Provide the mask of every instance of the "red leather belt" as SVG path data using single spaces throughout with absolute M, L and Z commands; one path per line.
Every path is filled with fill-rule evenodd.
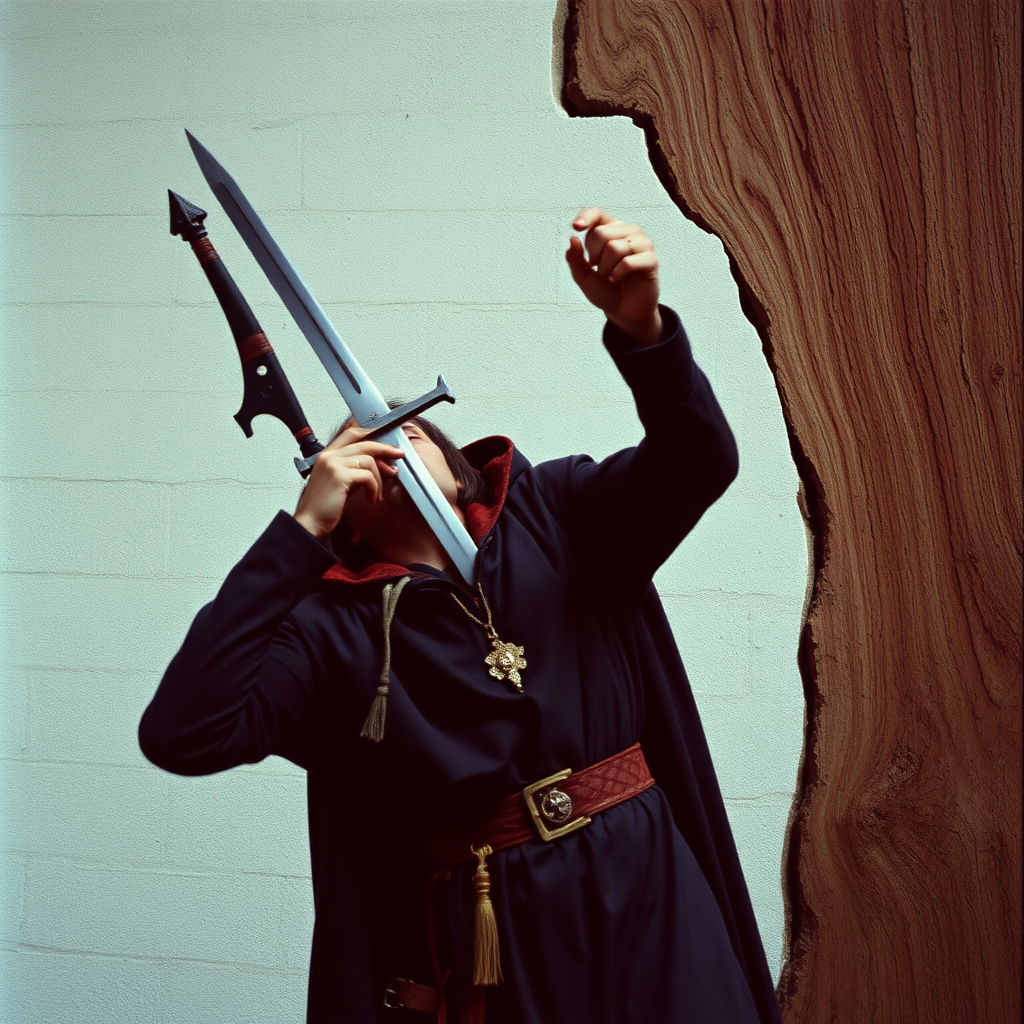
M 480 816 L 462 820 L 430 833 L 422 843 L 422 849 L 433 867 L 440 869 L 473 859 L 472 847 L 490 846 L 494 852 L 534 839 L 550 841 L 584 827 L 593 815 L 643 792 L 655 784 L 638 743 L 620 753 L 577 772 L 567 769 L 543 779 L 504 799 Z
M 386 1008 L 412 1010 L 429 1014 L 437 1019 L 443 1003 L 443 993 L 438 989 L 401 978 L 394 978 L 389 982 L 385 993 L 384 1004 Z

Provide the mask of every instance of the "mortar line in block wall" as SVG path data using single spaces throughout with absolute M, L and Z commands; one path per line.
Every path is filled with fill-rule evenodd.
M 306 977 L 309 969 L 305 967 L 278 967 L 270 965 L 257 964 L 240 960 L 222 960 L 192 957 L 150 956 L 125 952 L 109 953 L 105 951 L 43 946 L 38 944 L 20 943 L 15 947 L 9 947 L 9 951 L 20 953 L 30 953 L 46 956 L 81 957 L 119 961 L 128 961 L 158 965 L 181 964 L 199 964 L 207 966 L 216 966 L 229 967 L 260 974 Z
M 27 867 L 31 865 L 60 866 L 84 872 L 145 877 L 163 877 L 183 879 L 229 879 L 233 878 L 260 879 L 275 881 L 311 883 L 311 873 L 287 873 L 242 869 L 217 869 L 212 867 L 192 868 L 178 865 L 137 867 L 121 864 L 113 864 L 103 861 L 89 861 L 70 857 L 11 848 L 5 851 L 5 857 L 11 860 L 17 859 Z

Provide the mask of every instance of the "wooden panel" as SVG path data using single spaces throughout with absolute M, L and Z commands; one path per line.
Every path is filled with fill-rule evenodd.
M 1021 356 L 1020 4 L 993 0 L 805 0 L 575 0 L 567 28 L 566 105 L 576 115 L 628 113 L 647 129 L 652 159 L 667 189 L 687 215 L 722 238 L 777 382 L 816 540 L 814 592 L 800 647 L 810 726 L 785 864 L 790 924 L 780 995 L 789 1022 L 1018 1022 L 1020 1013 Z

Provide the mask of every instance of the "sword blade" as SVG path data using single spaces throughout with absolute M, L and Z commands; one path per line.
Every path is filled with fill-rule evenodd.
M 338 334 L 231 175 L 187 129 L 187 138 L 201 170 L 215 195 L 335 384 L 358 423 L 366 424 L 372 415 L 385 415 L 390 411 L 388 405 Z M 401 447 L 406 456 L 398 462 L 398 478 L 465 580 L 473 584 L 477 548 L 401 428 L 397 426 L 379 435 L 379 440 Z

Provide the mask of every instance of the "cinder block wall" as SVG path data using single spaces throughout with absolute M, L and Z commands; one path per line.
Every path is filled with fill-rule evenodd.
M 223 317 L 187 247 L 167 233 L 167 187 L 210 209 L 210 233 L 271 338 L 317 430 L 326 434 L 343 414 L 327 378 L 206 188 L 183 138 L 186 125 L 234 172 L 336 324 L 387 395 L 420 394 L 443 370 L 460 400 L 437 417 L 460 440 L 507 432 L 533 461 L 584 450 L 599 457 L 639 439 L 631 398 L 599 345 L 600 316 L 578 296 L 562 260 L 572 216 L 594 203 L 643 223 L 662 255 L 665 300 L 679 310 L 740 439 L 742 474 L 657 578 L 696 690 L 773 969 L 781 954 L 780 854 L 801 744 L 802 699 L 795 658 L 807 563 L 795 474 L 772 381 L 717 241 L 682 218 L 651 171 L 641 131 L 624 119 L 569 120 L 552 85 L 553 0 L 481 2 L 36 2 L 0 7 L 0 132 L 2 520 L 0 615 L 0 842 L 0 1018 L 5 1024 L 302 1021 L 312 914 L 302 774 L 279 759 L 209 779 L 177 779 L 147 765 L 136 748 L 136 722 L 192 616 L 278 508 L 292 509 L 298 489 L 289 435 L 277 421 L 259 420 L 249 442 L 230 419 L 241 399 L 240 370 Z

